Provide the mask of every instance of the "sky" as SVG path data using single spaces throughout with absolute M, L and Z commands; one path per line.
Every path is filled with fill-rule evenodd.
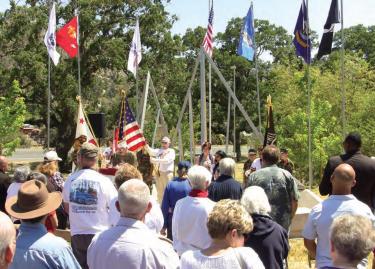
M 253 0 L 254 6 L 254 15 L 256 19 L 265 19 L 279 26 L 283 26 L 290 34 L 294 29 L 301 3 L 301 0 Z M 171 0 L 166 7 L 169 13 L 177 15 L 179 19 L 172 28 L 173 34 L 184 34 L 187 28 L 194 28 L 198 26 L 206 27 L 208 18 L 208 0 Z M 347 27 L 359 24 L 370 25 L 375 25 L 375 0 L 344 0 L 344 27 Z M 223 32 L 229 20 L 234 17 L 244 17 L 246 14 L 251 2 L 250 0 L 214 0 L 214 32 Z M 327 16 L 331 0 L 309 0 L 309 4 L 310 24 L 312 29 L 321 35 Z M 9 0 L 0 0 L 0 11 L 4 11 L 9 5 Z

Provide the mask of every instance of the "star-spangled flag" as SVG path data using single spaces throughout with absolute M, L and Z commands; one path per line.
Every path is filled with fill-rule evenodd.
M 92 144 L 97 145 L 95 136 L 94 135 L 91 131 L 89 127 L 88 123 L 83 110 L 82 104 L 79 100 L 78 113 L 77 118 L 77 122 L 76 133 L 75 138 L 78 138 L 83 135 L 84 137 L 85 135 L 87 139 L 86 141 Z
M 336 23 L 340 23 L 340 19 L 339 10 L 338 0 L 332 0 L 327 20 L 324 26 L 324 32 L 320 43 L 318 52 L 317 57 L 317 59 L 320 59 L 323 55 L 327 55 L 331 53 L 332 49 L 332 44 L 334 32 L 334 26 Z
M 211 57 L 212 57 L 213 51 L 213 20 L 214 14 L 213 5 L 211 5 L 211 8 L 209 14 L 207 30 L 204 38 L 203 41 L 202 45 L 207 54 Z
M 59 46 L 66 51 L 67 54 L 72 58 L 74 58 L 78 53 L 78 18 L 76 15 L 75 17 L 61 28 L 59 30 L 56 34 L 56 41 Z
M 302 57 L 307 64 L 311 64 L 311 41 L 309 37 L 308 20 L 308 12 L 307 8 L 305 4 L 305 0 L 303 0 L 302 3 L 297 21 L 294 32 L 294 37 L 293 42 L 296 48 L 296 53 L 297 55 Z
M 253 5 L 251 5 L 249 9 L 243 25 L 237 50 L 238 55 L 242 56 L 250 61 L 253 61 L 255 52 L 255 43 L 254 39 L 255 33 L 253 22 Z
M 57 65 L 59 61 L 60 55 L 56 50 L 56 38 L 55 34 L 56 30 L 56 18 L 55 7 L 55 3 L 53 2 L 49 17 L 49 22 L 47 31 L 44 37 L 44 42 L 47 48 L 48 52 L 49 55 L 53 62 L 55 66 Z
M 127 69 L 131 72 L 136 76 L 137 71 L 139 63 L 140 63 L 142 58 L 141 47 L 141 41 L 140 36 L 139 23 L 138 19 L 137 19 L 135 28 L 131 44 L 129 53 Z

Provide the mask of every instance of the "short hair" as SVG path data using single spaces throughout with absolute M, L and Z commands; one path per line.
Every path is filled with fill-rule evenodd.
M 262 160 L 268 164 L 275 164 L 279 161 L 280 157 L 280 152 L 278 148 L 276 146 L 272 145 L 269 145 L 265 147 L 262 152 Z
M 220 159 L 219 166 L 219 171 L 221 175 L 233 176 L 235 171 L 235 161 L 231 158 L 225 158 L 221 160 Z
M 347 259 L 348 262 L 351 262 L 356 265 L 364 258 L 374 249 L 375 245 L 375 237 L 374 228 L 371 220 L 363 216 L 355 216 L 350 214 L 346 214 L 336 217 L 333 221 L 330 230 L 330 237 L 331 243 L 340 255 Z
M 115 175 L 115 179 L 114 180 L 117 187 L 118 188 L 125 182 L 130 179 L 138 179 L 142 180 L 143 178 L 141 172 L 134 166 L 130 164 L 126 163 L 120 165 Z
M 1 226 L 0 233 L 0 266 L 2 266 L 6 265 L 5 261 L 5 257 L 7 249 L 15 238 L 16 236 L 16 231 L 14 225 L 9 217 L 4 213 L 0 211 L 0 228 Z
M 361 135 L 357 132 L 350 132 L 346 137 L 344 141 L 344 143 L 347 143 L 355 146 L 359 148 L 360 148 L 362 144 Z
M 48 182 L 48 181 L 46 176 L 43 174 L 39 172 L 33 172 L 29 174 L 27 178 L 27 181 L 34 180 L 40 181 L 41 182 L 45 184 L 46 186 Z
M 30 167 L 25 165 L 26 166 L 21 166 L 16 168 L 14 172 L 13 179 L 13 181 L 18 183 L 22 183 L 26 181 L 28 176 L 30 173 L 31 172 Z
M 351 183 L 354 179 L 355 181 L 356 174 L 354 169 L 351 165 L 344 163 L 342 163 L 335 168 L 332 174 L 332 177 L 340 181 L 340 182 Z
M 249 214 L 253 214 L 268 215 L 271 211 L 271 207 L 269 203 L 268 198 L 263 188 L 262 188 L 258 186 L 251 186 L 247 188 L 246 188 L 243 194 L 241 199 L 241 203 L 245 208 Z
M 192 189 L 205 190 L 207 186 L 211 183 L 212 175 L 208 170 L 208 169 L 202 166 L 196 165 L 194 165 L 189 169 L 188 174 L 188 179 L 191 184 L 192 188 Z
M 150 191 L 148 186 L 142 181 L 138 179 L 130 179 L 121 185 L 118 191 L 118 203 L 119 201 L 121 215 L 126 217 L 137 218 L 143 214 L 147 208 L 148 204 L 150 201 Z
M 253 148 L 250 148 L 248 151 L 248 153 L 255 153 L 256 155 L 257 151 Z
M 207 142 L 204 142 L 201 146 L 201 148 L 202 150 L 207 147 L 210 151 L 211 149 L 211 143 L 206 141 Z
M 253 228 L 253 222 L 251 217 L 243 206 L 236 200 L 225 199 L 219 201 L 214 207 L 209 215 L 207 223 L 208 232 L 212 239 L 223 239 L 231 230 L 236 229 L 239 234 L 247 234 L 251 232 Z
M 219 150 L 214 154 L 220 156 L 221 160 L 222 159 L 227 157 L 227 155 L 223 150 Z

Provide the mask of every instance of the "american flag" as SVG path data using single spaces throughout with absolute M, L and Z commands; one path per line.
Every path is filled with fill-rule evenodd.
M 211 57 L 212 57 L 213 49 L 213 18 L 214 16 L 213 5 L 211 5 L 211 9 L 210 9 L 208 22 L 207 31 L 204 38 L 202 45 L 207 54 Z
M 127 146 L 130 151 L 136 151 L 146 144 L 142 131 L 141 131 L 137 122 L 135 119 L 130 107 L 127 99 L 125 99 L 122 103 L 120 120 L 119 133 L 119 139 L 118 139 L 120 143 L 125 140 Z M 125 124 L 125 129 L 124 127 Z

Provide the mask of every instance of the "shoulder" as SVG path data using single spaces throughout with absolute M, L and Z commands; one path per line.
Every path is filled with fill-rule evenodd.
M 240 247 L 235 249 L 235 251 L 241 256 L 248 267 L 246 268 L 258 268 L 256 269 L 264 268 L 264 266 L 258 255 L 252 248 L 248 247 Z

